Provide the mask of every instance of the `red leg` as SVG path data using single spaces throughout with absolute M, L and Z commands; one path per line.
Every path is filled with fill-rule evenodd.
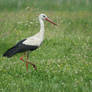
M 28 58 L 28 54 L 26 53 L 24 53 L 24 56 L 21 56 L 20 59 L 21 60 L 26 63 L 26 69 L 28 73 L 28 61 L 27 63 Z M 26 54 L 26 60 L 23 59 Z
M 29 53 L 28 51 L 26 54 L 26 69 L 28 73 L 28 63 L 27 60 L 28 62 Z
M 27 59 L 26 63 L 32 65 L 35 70 L 37 70 L 37 69 L 36 65 L 30 62 L 28 62 L 29 54 L 28 52 L 27 54 Z
M 26 60 L 23 59 L 24 57 L 25 56 L 20 57 L 20 61 L 21 60 L 24 62 L 26 62 L 26 69 L 28 73 L 28 64 L 32 65 L 35 70 L 37 70 L 37 69 L 36 65 L 30 62 L 28 62 L 29 53 L 25 53 L 24 52 L 24 56 L 26 54 Z
M 26 61 L 26 69 L 28 73 L 28 63 Z

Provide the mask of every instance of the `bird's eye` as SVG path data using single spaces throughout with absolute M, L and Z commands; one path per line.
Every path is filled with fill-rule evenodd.
M 43 17 L 45 17 L 44 14 Z

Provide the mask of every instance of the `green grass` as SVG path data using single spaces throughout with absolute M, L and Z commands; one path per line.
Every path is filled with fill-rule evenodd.
M 39 9 L 47 10 L 58 11 L 62 11 L 60 10 L 65 11 L 78 11 L 82 10 L 85 11 L 83 10 L 91 11 L 92 9 L 92 1 L 90 0 L 88 1 L 90 1 L 88 5 L 86 4 L 86 0 L 80 0 L 82 1 L 78 0 L 35 0 L 37 1 L 31 0 L 0 0 L 0 11 L 8 11 L 6 10 L 10 11 L 14 10 L 12 11 L 20 11 L 20 10 L 28 8 L 28 7 L 33 8 L 33 7 Z M 68 2 L 69 1 L 71 2 Z
M 90 10 L 91 9 L 82 11 L 80 7 L 80 11 L 59 11 L 55 8 L 56 9 L 52 11 L 49 7 L 46 11 L 44 8 L 40 10 L 36 7 L 36 8 L 32 7 L 34 8 L 23 9 L 23 8 L 17 11 L 10 11 L 10 10 L 9 6 L 5 5 L 7 6 L 2 8 L 2 9 L 6 9 L 8 11 L 0 11 L 0 92 L 92 92 L 92 12 L 90 12 Z M 29 66 L 29 72 L 26 72 L 26 70 L 25 63 L 19 60 L 19 57 L 23 54 L 18 54 L 9 59 L 4 57 L 2 57 L 3 53 L 9 48 L 14 45 L 20 40 L 21 40 L 38 32 L 40 28 L 39 26 L 39 22 L 37 18 L 38 15 L 43 12 L 47 15 L 54 21 L 58 24 L 58 26 L 54 26 L 51 24 L 47 22 L 45 22 L 45 38 L 42 46 L 34 52 L 30 53 L 30 57 L 29 61 L 33 62 L 37 67 L 37 71 L 34 70 L 32 66 Z M 45 6 L 40 6 L 43 7 Z

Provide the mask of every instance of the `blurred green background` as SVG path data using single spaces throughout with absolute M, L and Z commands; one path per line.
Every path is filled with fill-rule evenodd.
M 65 10 L 63 11 L 68 10 L 68 11 L 83 10 L 90 10 L 91 12 L 92 8 L 92 0 L 34 0 L 36 1 L 32 0 L 0 0 L 0 11 L 7 10 L 15 10 L 26 9 L 24 8 L 29 7 L 34 8 L 32 7 L 36 8 L 40 8 L 44 10 L 55 10 L 53 11 L 57 10 L 55 11 Z

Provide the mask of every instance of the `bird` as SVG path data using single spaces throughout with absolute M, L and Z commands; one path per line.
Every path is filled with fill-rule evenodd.
M 40 24 L 40 31 L 34 35 L 24 39 L 20 41 L 15 45 L 7 50 L 3 55 L 5 57 L 9 58 L 13 56 L 18 53 L 24 53 L 24 55 L 20 57 L 20 61 L 21 60 L 26 63 L 26 71 L 28 71 L 28 64 L 32 65 L 35 70 L 37 70 L 37 69 L 36 65 L 31 62 L 28 61 L 29 57 L 29 52 L 33 51 L 40 47 L 44 39 L 44 34 L 45 30 L 44 29 L 44 20 L 45 20 L 55 25 L 58 25 L 46 16 L 48 15 L 42 13 L 42 15 L 41 13 L 38 17 Z M 24 56 L 26 58 L 24 61 Z

